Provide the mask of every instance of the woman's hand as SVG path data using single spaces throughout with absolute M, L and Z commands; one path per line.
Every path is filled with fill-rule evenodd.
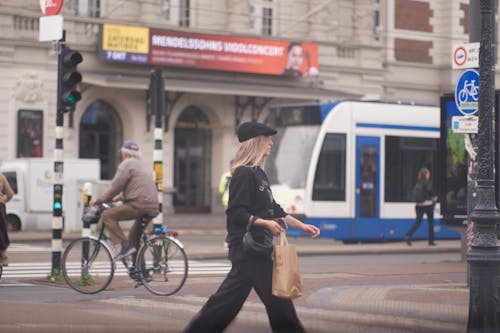
M 311 235 L 312 238 L 316 238 L 320 233 L 320 229 L 317 227 L 313 225 L 307 224 L 303 224 L 301 231 L 307 234 Z
M 263 220 L 266 222 L 265 226 L 275 235 L 276 235 L 284 231 L 285 230 L 277 221 L 271 220 Z

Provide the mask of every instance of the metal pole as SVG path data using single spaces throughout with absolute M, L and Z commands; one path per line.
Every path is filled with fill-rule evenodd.
M 495 49 L 494 33 L 496 28 L 495 15 L 495 0 L 480 0 L 480 9 L 481 37 L 480 43 L 479 64 L 480 85 L 479 92 L 479 116 L 477 192 L 477 203 L 474 207 L 469 219 L 474 222 L 474 237 L 471 249 L 467 256 L 470 272 L 470 296 L 469 303 L 468 332 L 500 332 L 500 308 L 499 304 L 500 290 L 500 253 L 497 245 L 496 226 L 500 219 L 495 198 L 494 164 L 493 126 L 495 71 Z
M 475 205 L 477 196 L 476 190 L 477 170 L 477 134 L 464 134 L 464 144 L 468 153 L 467 158 L 468 171 L 467 174 L 467 216 L 470 216 Z M 469 21 L 470 32 L 469 37 L 469 43 L 480 42 L 481 35 L 480 22 L 480 8 L 478 0 L 472 0 L 470 4 Z M 473 223 L 469 218 L 465 221 L 466 227 L 462 236 L 462 260 L 465 260 L 467 254 L 470 250 L 470 245 L 473 235 L 472 231 L 473 227 Z M 467 273 L 467 282 L 469 286 L 470 275 L 469 270 Z
M 63 189 L 63 155 L 64 151 L 63 146 L 63 128 L 64 122 L 63 113 L 63 106 L 61 102 L 62 84 L 62 59 L 63 49 L 65 46 L 65 30 L 63 30 L 63 38 L 59 41 L 58 54 L 57 96 L 56 101 L 57 105 L 56 116 L 56 131 L 55 136 L 53 190 L 53 209 L 52 232 L 52 268 L 51 272 L 52 278 L 60 273 L 61 263 L 62 241 L 63 217 L 62 211 L 63 211 L 62 203 Z
M 153 92 L 151 97 L 152 101 L 151 106 L 155 109 L 153 109 L 155 116 L 154 145 L 154 154 L 153 154 L 155 178 L 158 194 L 158 199 L 160 203 L 160 212 L 158 216 L 153 219 L 154 232 L 164 232 L 163 223 L 163 214 L 162 210 L 163 204 L 163 156 L 162 141 L 163 135 L 162 120 L 162 116 L 165 110 L 165 97 L 164 80 L 162 74 L 162 70 L 159 68 L 155 68 L 151 74 L 151 85 Z

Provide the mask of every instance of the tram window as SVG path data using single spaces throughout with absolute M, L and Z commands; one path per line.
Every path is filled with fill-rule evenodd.
M 320 109 L 318 105 L 313 106 L 291 107 L 282 108 L 279 113 L 279 116 L 277 120 L 277 126 L 293 126 L 314 125 L 318 125 L 322 122 L 321 118 Z
M 321 201 L 345 201 L 345 188 L 346 158 L 346 134 L 335 134 L 331 133 L 326 135 L 324 139 L 316 168 L 313 189 L 312 200 Z
M 411 195 L 411 190 L 416 180 L 418 170 L 424 166 L 430 169 L 434 188 L 437 189 L 437 152 L 439 139 L 431 138 L 403 137 L 387 136 L 385 139 L 385 202 L 413 202 Z

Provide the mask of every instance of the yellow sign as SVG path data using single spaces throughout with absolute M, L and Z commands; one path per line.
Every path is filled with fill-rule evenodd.
M 110 51 L 121 51 L 126 52 L 148 54 L 149 52 L 149 28 L 145 27 L 126 26 L 120 25 L 104 24 L 103 27 L 102 46 L 103 50 Z

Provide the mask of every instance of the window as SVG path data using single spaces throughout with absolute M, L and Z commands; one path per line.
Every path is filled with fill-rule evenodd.
M 101 17 L 101 0 L 69 0 L 64 3 L 65 8 L 70 11 L 74 16 L 79 16 L 81 12 L 83 16 L 85 14 L 89 17 Z
M 249 2 L 249 17 L 250 29 L 254 32 L 263 35 L 272 35 L 273 15 L 273 0 L 255 0 Z
M 99 0 L 88 0 L 88 16 L 91 17 L 95 17 L 97 18 L 101 16 L 100 3 L 102 2 Z
M 345 201 L 346 157 L 346 135 L 329 133 L 325 136 L 319 157 L 314 179 L 312 200 L 321 201 Z
M 43 157 L 43 112 L 40 110 L 19 110 L 18 115 L 17 145 L 17 157 Z
M 162 15 L 165 20 L 170 21 L 171 19 L 171 0 L 163 0 L 162 5 Z
M 180 0 L 179 5 L 179 26 L 184 27 L 189 27 L 190 25 L 190 0 Z
M 411 195 L 411 191 L 416 181 L 419 169 L 426 166 L 431 172 L 431 177 L 434 189 L 438 190 L 437 167 L 437 152 L 439 139 L 429 138 L 397 137 L 387 136 L 385 139 L 385 149 L 386 153 L 385 160 L 385 202 L 413 202 Z
M 380 0 L 374 0 L 373 3 L 373 32 L 376 40 L 377 39 L 378 40 L 380 36 L 381 27 L 380 16 Z
M 12 190 L 16 195 L 18 192 L 18 188 L 17 183 L 16 172 L 6 172 L 2 174 L 6 177 L 6 178 L 9 184 L 12 189 Z

